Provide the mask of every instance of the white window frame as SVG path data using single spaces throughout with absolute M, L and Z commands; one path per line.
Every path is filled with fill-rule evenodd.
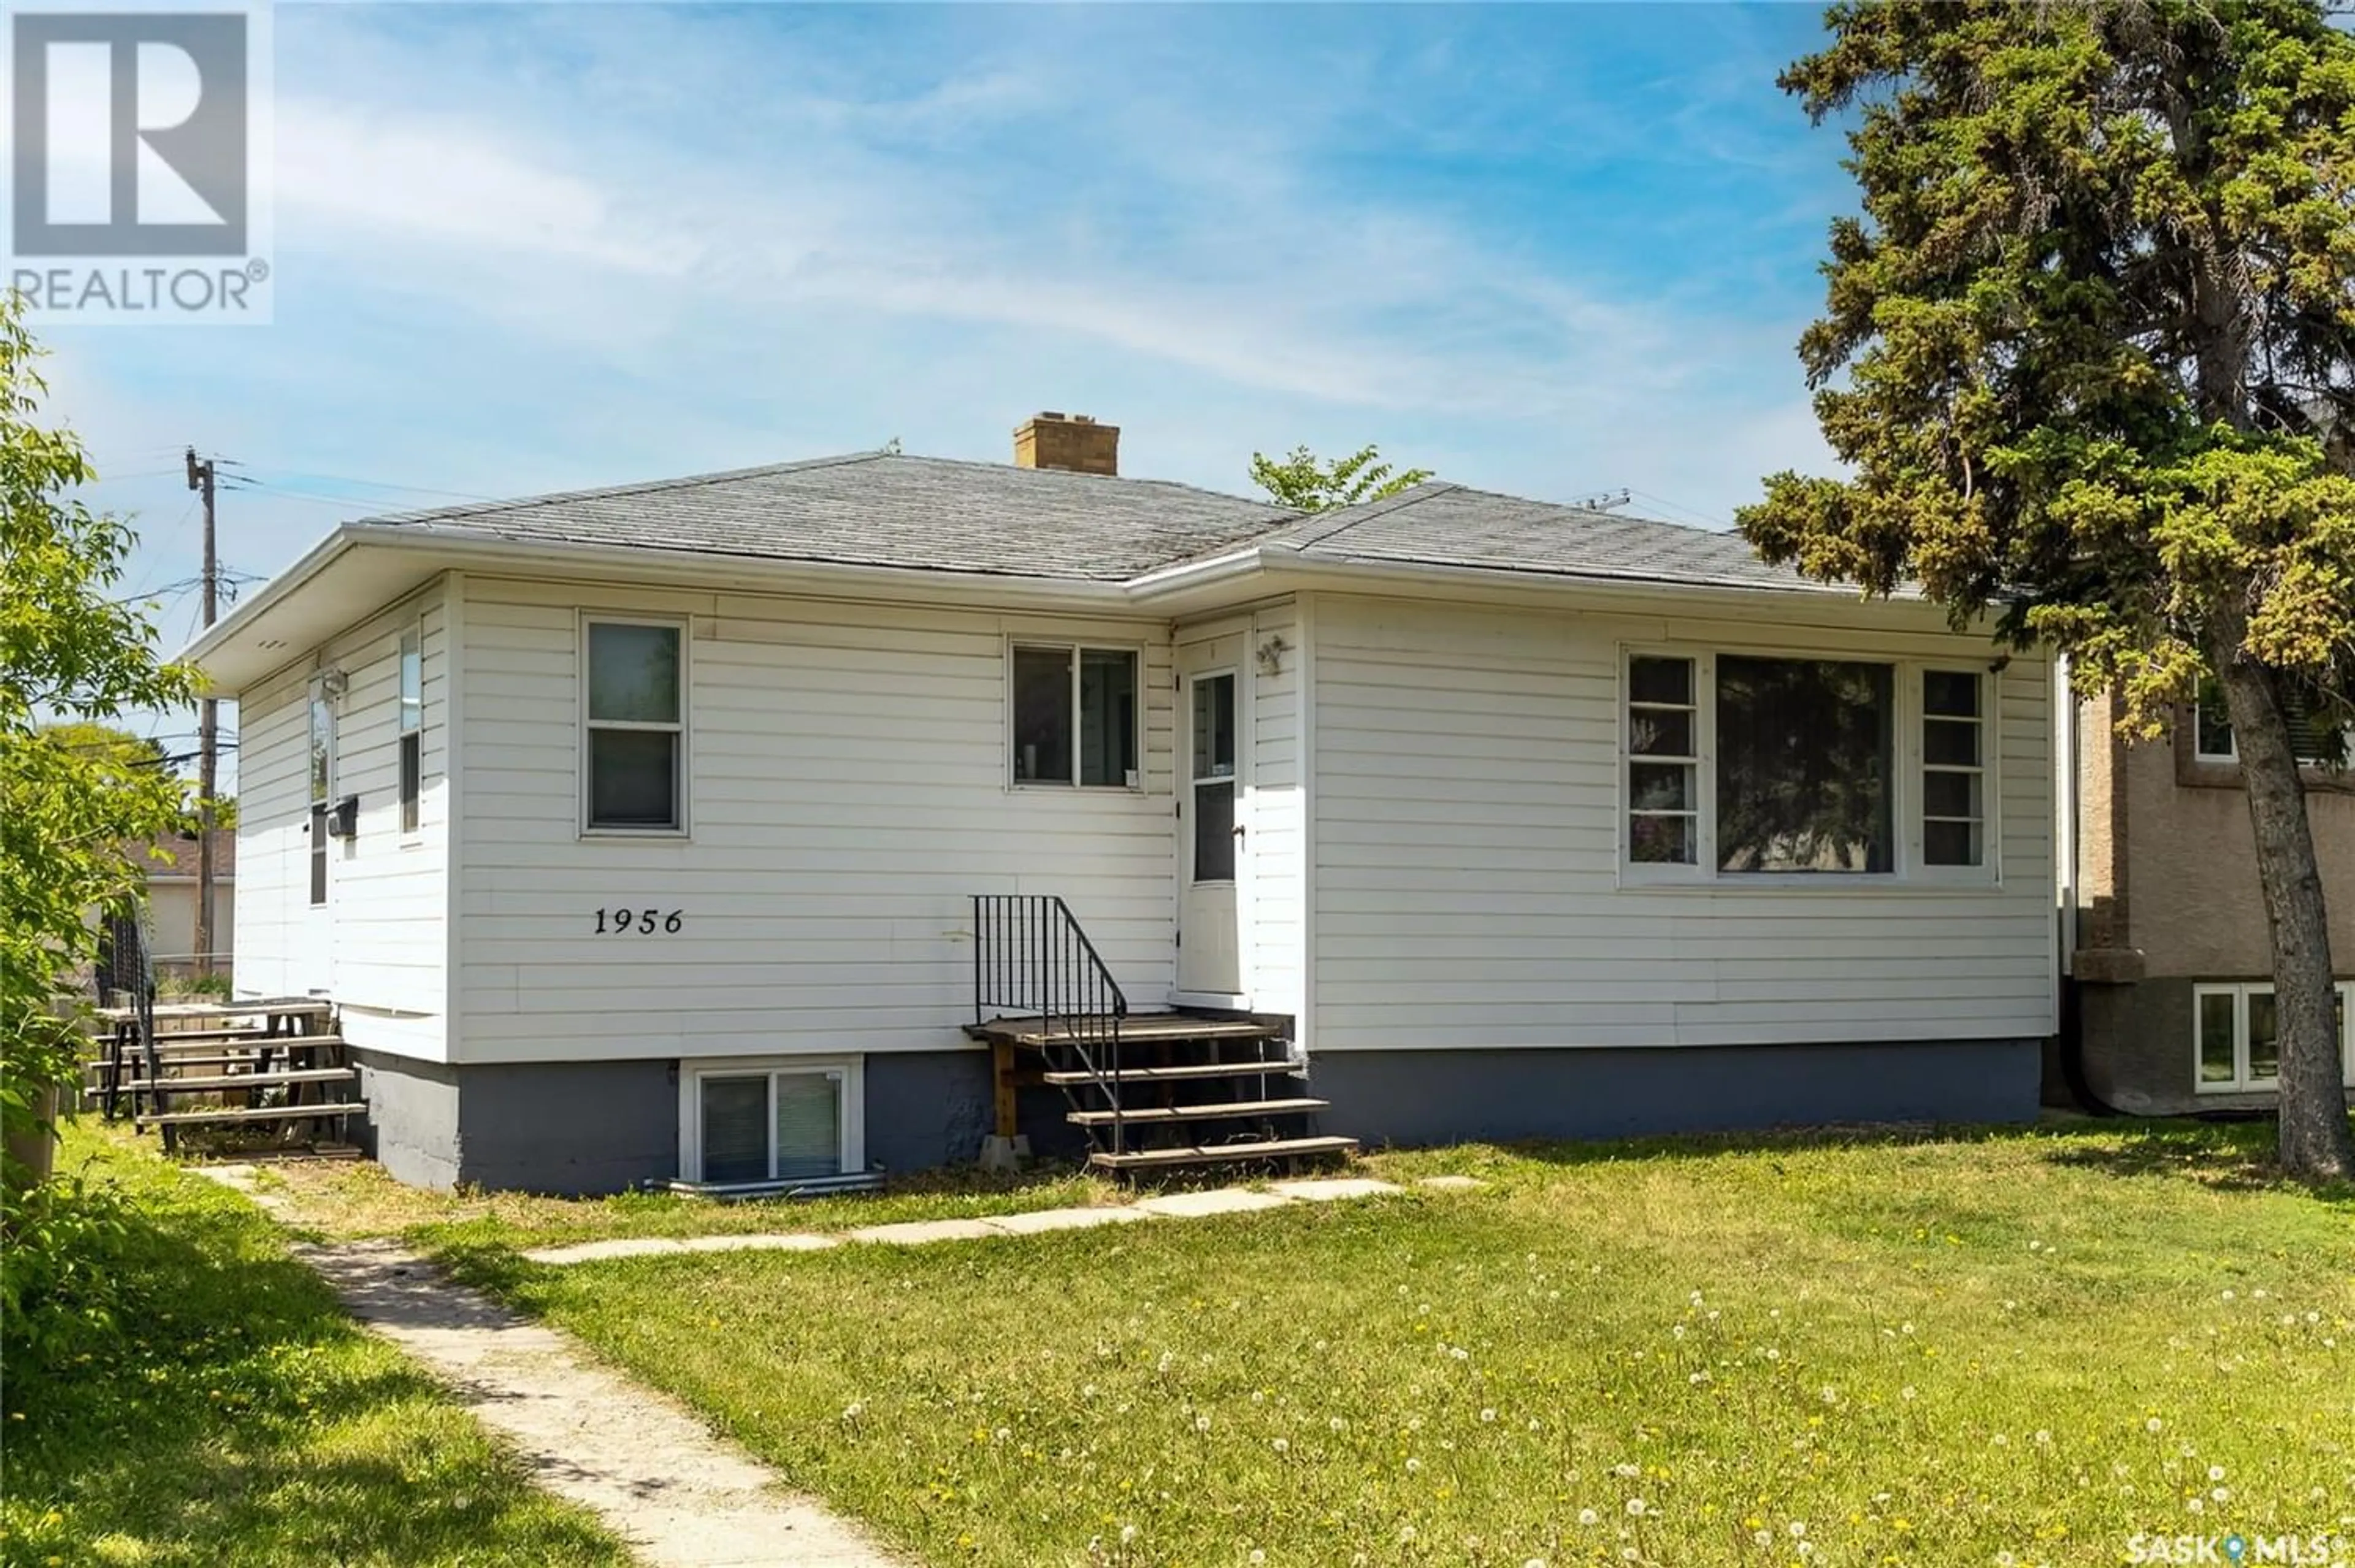
M 691 835 L 691 763 L 692 622 L 686 616 L 583 611 L 579 619 L 577 641 L 578 766 L 579 777 L 577 816 L 581 838 L 682 840 Z M 678 637 L 678 720 L 674 723 L 652 721 L 593 720 L 591 717 L 591 630 L 599 624 L 662 627 L 677 630 Z M 591 734 L 597 730 L 676 733 L 678 740 L 675 825 L 646 827 L 593 825 L 591 818 Z
M 423 780 L 422 755 L 424 654 L 422 625 L 420 622 L 401 631 L 397 638 L 395 666 L 396 750 L 396 821 L 404 841 L 413 842 L 421 836 Z M 417 663 L 419 686 L 413 704 L 403 687 L 407 665 L 413 648 Z M 405 793 L 403 772 L 410 751 L 414 750 L 415 795 Z
M 2249 1000 L 2254 996 L 2273 996 L 2275 987 L 2270 982 L 2196 983 L 2191 991 L 2190 1065 L 2195 1093 L 2204 1094 L 2239 1094 L 2278 1092 L 2278 1077 L 2257 1079 L 2249 1074 Z M 2202 1077 L 2204 998 L 2215 996 L 2231 997 L 2233 1003 L 2233 1078 L 2228 1082 L 2211 1082 Z M 2355 980 L 2336 984 L 2340 1007 L 2342 1083 L 2355 1088 Z
M 326 671 L 312 674 L 305 685 L 305 764 L 309 829 L 305 869 L 306 907 L 314 911 L 325 908 L 332 901 L 335 857 L 327 850 L 328 825 L 335 813 L 339 741 L 339 720 Z
M 1614 788 L 1619 885 L 1642 888 L 1696 888 L 1720 891 L 1822 889 L 1834 892 L 1915 887 L 1993 889 L 2001 886 L 2001 676 L 1969 657 L 1913 659 L 1879 657 L 1851 650 L 1798 646 L 1738 646 L 1649 641 L 1621 644 L 1616 688 L 1617 752 Z M 1717 662 L 1721 654 L 1745 658 L 1883 665 L 1891 668 L 1895 740 L 1891 752 L 1891 869 L 1876 872 L 1725 872 L 1718 869 Z M 1639 862 L 1632 858 L 1631 762 L 1662 761 L 1633 753 L 1632 662 L 1637 658 L 1682 659 L 1693 665 L 1696 710 L 1697 860 L 1694 864 Z M 1927 865 L 1923 847 L 1923 675 L 1932 671 L 1978 673 L 1981 683 L 1982 864 L 1976 866 Z
M 1146 654 L 1143 645 L 1118 641 L 1009 634 L 1003 645 L 1004 706 L 1001 732 L 1005 744 L 1005 781 L 1008 791 L 1069 795 L 1076 792 L 1142 794 L 1145 788 L 1148 690 Z M 1017 688 L 1015 660 L 1018 650 L 1059 651 L 1070 654 L 1071 683 L 1066 703 L 1071 724 L 1071 774 L 1069 782 L 1060 783 L 1017 778 L 1015 733 Z M 1131 748 L 1137 763 L 1132 781 L 1115 784 L 1082 784 L 1081 697 L 1084 656 L 1089 652 L 1121 655 L 1132 659 L 1135 696 Z
M 2194 760 L 2200 763 L 2237 764 L 2240 761 L 2237 752 L 2237 738 L 2227 713 L 2223 720 L 2227 733 L 2232 737 L 2224 752 L 2211 752 L 2205 749 L 2201 734 L 2200 714 L 2205 705 L 2199 691 L 2195 693 L 2189 713 Z M 2316 769 L 2325 765 L 2319 758 L 2296 757 L 2295 761 L 2301 769 Z M 2347 748 L 2350 756 L 2355 756 L 2355 726 L 2350 726 L 2347 740 Z
M 1966 658 L 1949 661 L 1926 660 L 1898 665 L 1900 717 L 1903 729 L 1906 775 L 1899 804 L 1906 826 L 1905 850 L 1910 859 L 1909 876 L 1917 880 L 1966 885 L 1987 885 L 1999 880 L 1996 869 L 1999 849 L 1996 799 L 1998 790 L 2000 674 Z M 1976 772 L 1980 781 L 1979 808 L 1980 861 L 1976 865 L 1931 864 L 1927 856 L 1928 795 L 1926 774 L 1932 772 L 1966 773 Z M 1957 717 L 1929 714 L 1926 705 L 1927 677 L 1933 673 L 1968 676 L 1977 679 L 1979 694 L 1979 763 L 1975 769 L 1927 761 L 1926 735 L 1930 721 L 1961 722 Z
M 702 1185 L 701 1090 L 703 1078 L 765 1075 L 770 1080 L 766 1124 L 769 1144 L 769 1183 L 776 1182 L 775 1078 L 794 1074 L 837 1075 L 840 1083 L 838 1139 L 840 1176 L 865 1172 L 863 1056 L 762 1057 L 695 1060 L 683 1062 L 679 1075 L 679 1173 L 682 1182 Z

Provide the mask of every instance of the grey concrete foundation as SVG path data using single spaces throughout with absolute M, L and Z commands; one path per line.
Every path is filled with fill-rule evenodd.
M 1332 1103 L 1320 1116 L 1320 1129 L 1356 1136 L 1369 1146 L 1536 1138 L 1598 1139 L 1643 1135 L 1861 1122 L 1987 1123 L 2031 1121 L 2039 1112 L 2040 1042 L 2032 1039 L 1952 1042 L 1623 1049 L 1328 1051 L 1312 1057 L 1308 1092 Z
M 2274 1108 L 2276 1095 L 2271 1091 L 2224 1094 L 2197 1093 L 2193 978 L 2154 977 L 2126 984 L 2077 984 L 2077 1011 L 2087 1088 L 2110 1107 L 2133 1115 L 2165 1115 L 2212 1111 Z M 2262 981 L 2265 976 L 2239 977 Z
M 672 1180 L 678 1175 L 678 1062 L 675 1060 L 448 1065 L 355 1050 L 369 1115 L 354 1124 L 356 1141 L 400 1180 L 441 1189 L 463 1183 L 499 1189 L 562 1194 L 606 1194 Z M 864 1060 L 867 1158 L 870 1166 L 900 1171 L 975 1161 L 994 1127 L 988 1052 L 975 1049 L 868 1055 Z M 1019 1131 L 1039 1153 L 1069 1153 L 1081 1136 L 1062 1120 L 1065 1103 L 1054 1090 L 1030 1090 L 1019 1099 Z

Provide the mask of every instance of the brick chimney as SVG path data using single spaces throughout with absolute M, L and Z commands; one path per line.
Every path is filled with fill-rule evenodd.
M 1059 469 L 1110 476 L 1117 475 L 1119 427 L 1099 424 L 1092 416 L 1043 411 L 1014 432 L 1014 462 L 1018 467 Z

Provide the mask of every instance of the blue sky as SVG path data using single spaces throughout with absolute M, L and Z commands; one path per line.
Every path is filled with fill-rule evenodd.
M 1723 524 L 1769 470 L 1827 465 L 1791 346 L 1818 305 L 1826 220 L 1852 203 L 1834 129 L 1812 130 L 1773 77 L 1819 36 L 1817 9 L 1799 5 L 687 7 L 280 5 L 276 11 L 276 323 L 264 328 L 52 328 L 52 411 L 81 433 L 105 477 L 92 499 L 137 516 L 145 533 L 133 583 L 165 589 L 195 575 L 197 538 L 176 454 L 191 440 L 261 483 L 222 497 L 224 562 L 266 577 L 342 517 L 444 500 L 686 474 L 902 442 L 910 452 L 1004 461 L 1014 424 L 1039 408 L 1082 411 L 1123 426 L 1123 471 L 1241 491 L 1252 450 L 1363 444 L 1461 482 L 1553 499 L 1629 486 L 1651 515 Z M 192 624 L 192 593 L 166 604 L 167 641 Z

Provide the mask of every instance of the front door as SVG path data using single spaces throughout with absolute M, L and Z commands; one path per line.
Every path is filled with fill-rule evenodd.
M 1238 889 L 1248 837 L 1241 809 L 1240 672 L 1243 639 L 1238 634 L 1181 649 L 1181 742 L 1179 944 L 1177 968 L 1178 990 L 1189 998 L 1243 1005 L 1239 932 Z
M 305 861 L 302 875 L 307 899 L 293 978 L 294 990 L 316 996 L 333 993 L 334 931 L 331 895 L 336 848 L 328 835 L 328 821 L 335 797 L 336 763 L 336 714 L 325 677 L 313 677 L 307 693 L 309 800 L 304 843 Z

